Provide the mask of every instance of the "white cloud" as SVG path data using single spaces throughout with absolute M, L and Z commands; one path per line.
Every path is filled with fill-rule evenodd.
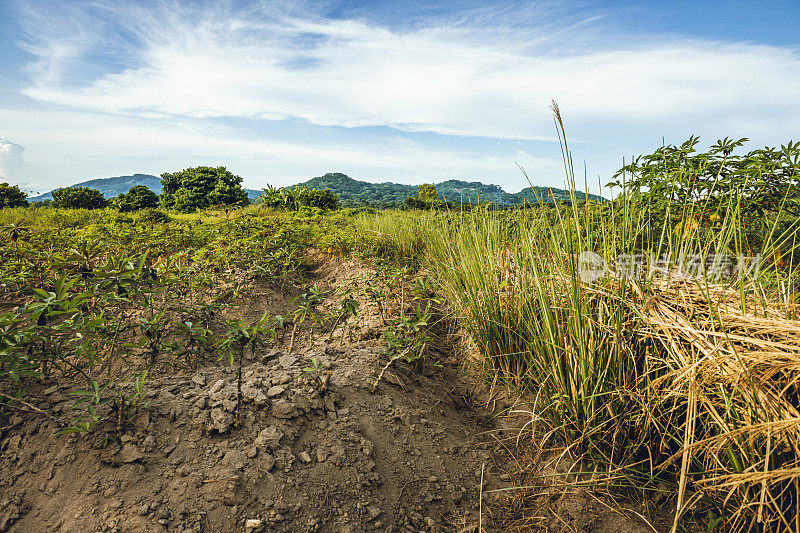
M 23 92 L 32 102 L 25 109 L 0 105 L 0 120 L 5 132 L 27 147 L 28 178 L 47 186 L 68 184 L 77 180 L 140 172 L 155 173 L 196 164 L 225 164 L 245 178 L 248 186 L 281 185 L 339 169 L 357 178 L 412 182 L 453 177 L 497 182 L 512 191 L 526 185 L 515 163 L 522 165 L 537 185 L 562 186 L 564 176 L 549 107 L 551 97 L 557 99 L 565 116 L 570 140 L 582 142 L 575 166 L 587 156 L 589 182 L 596 183 L 598 169 L 604 183 L 625 155 L 649 152 L 662 141 L 681 142 L 691 134 L 702 134 L 706 141 L 725 136 L 754 138 L 755 145 L 781 144 L 800 131 L 800 54 L 794 49 L 753 44 L 695 40 L 664 36 L 633 37 L 620 33 L 611 39 L 594 31 L 602 19 L 582 19 L 559 12 L 559 4 L 532 3 L 525 12 L 480 10 L 456 20 L 428 20 L 391 29 L 360 20 L 330 20 L 305 11 L 304 2 L 267 2 L 234 9 L 231 2 L 188 3 L 154 0 L 145 9 L 126 2 L 76 2 L 20 10 L 29 39 L 23 46 L 37 58 L 28 67 Z M 340 141 L 336 129 L 304 139 L 303 123 L 326 126 L 386 126 L 405 131 L 481 137 L 473 143 L 427 135 L 382 136 L 381 130 L 359 130 Z M 494 139 L 546 140 L 545 144 L 523 143 L 524 150 L 486 148 Z M 286 119 L 297 126 L 289 137 L 279 138 L 273 121 Z
M 19 183 L 23 176 L 23 172 L 25 168 L 25 163 L 22 154 L 26 148 L 9 140 L 10 139 L 0 138 L 0 179 L 14 183 Z
M 341 171 L 357 179 L 416 183 L 422 180 L 460 178 L 499 182 L 511 191 L 527 186 L 514 161 L 518 161 L 534 176 L 559 169 L 554 161 L 522 152 L 509 152 L 508 157 L 437 148 L 402 139 L 338 142 L 285 141 L 248 135 L 198 121 L 190 122 L 163 117 L 159 119 L 98 114 L 82 111 L 47 110 L 31 111 L 4 110 L 0 108 L 0 122 L 14 130 L 31 147 L 29 176 L 43 188 L 67 185 L 87 179 L 142 172 L 156 174 L 197 165 L 223 165 L 243 177 L 246 187 L 261 188 L 267 184 L 288 185 L 332 171 Z M 47 122 L 48 128 L 39 127 Z
M 658 123 L 663 131 L 710 122 L 735 129 L 769 120 L 776 136 L 793 134 L 800 126 L 800 58 L 797 51 L 762 45 L 684 40 L 661 41 L 657 44 L 633 44 L 610 50 L 598 46 L 585 51 L 554 52 L 551 44 L 524 48 L 520 43 L 522 32 L 492 33 L 476 27 L 436 26 L 396 32 L 355 20 L 328 20 L 271 13 L 267 20 L 211 9 L 206 14 L 176 10 L 151 13 L 117 7 L 114 22 L 142 36 L 131 67 L 78 83 L 66 83 L 53 73 L 63 72 L 64 48 L 58 38 L 30 48 L 40 55 L 40 67 L 24 94 L 42 101 L 112 113 L 176 115 L 194 117 L 298 118 L 317 125 L 358 126 L 388 126 L 405 130 L 500 138 L 553 139 L 548 104 L 555 97 L 574 123 L 592 125 L 575 131 L 582 139 L 605 123 L 619 127 Z M 548 41 L 535 26 L 529 33 L 533 42 Z M 559 40 L 570 38 L 556 31 Z

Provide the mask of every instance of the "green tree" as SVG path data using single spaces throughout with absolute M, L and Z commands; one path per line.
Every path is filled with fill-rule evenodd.
M 7 207 L 27 207 L 29 204 L 27 200 L 27 195 L 16 186 L 11 186 L 8 182 L 0 183 L 0 208 Z
M 97 209 L 106 207 L 109 203 L 99 190 L 86 187 L 67 187 L 57 189 L 51 192 L 53 198 L 52 205 L 58 208 L 91 209 Z
M 162 188 L 161 203 L 166 208 L 181 212 L 193 212 L 197 210 L 219 205 L 231 206 L 236 205 L 248 205 L 247 193 L 241 187 L 242 178 L 233 174 L 224 167 L 208 167 L 202 166 L 186 169 L 179 172 L 162 174 Z
M 426 210 L 431 209 L 437 209 L 446 208 L 447 204 L 438 198 L 438 194 L 435 185 L 431 184 L 421 184 L 418 188 L 418 197 L 407 197 L 404 203 L 406 208 L 413 209 L 422 209 Z
M 438 194 L 435 185 L 431 184 L 421 184 L 418 189 L 418 198 L 425 202 L 433 202 L 438 199 Z
M 116 200 L 118 208 L 123 212 L 137 211 L 142 209 L 151 208 L 157 208 L 159 200 L 157 195 L 147 187 L 143 185 L 138 185 L 130 188 L 126 194 L 119 195 Z
M 310 189 L 303 187 L 295 190 L 297 198 L 297 203 L 301 206 L 314 207 L 325 210 L 334 210 L 339 208 L 339 198 L 334 192 L 328 189 L 324 190 L 314 189 Z

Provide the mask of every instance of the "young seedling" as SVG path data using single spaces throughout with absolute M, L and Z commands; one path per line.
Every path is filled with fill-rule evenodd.
M 329 343 L 332 339 L 337 326 L 346 324 L 349 317 L 356 317 L 359 306 L 358 302 L 350 296 L 354 289 L 348 289 L 345 293 L 339 310 L 334 311 L 335 317 L 335 321 L 332 327 L 328 339 Z M 344 333 L 342 336 L 342 343 L 344 338 Z
M 298 307 L 293 314 L 294 324 L 290 342 L 289 353 L 292 353 L 295 338 L 296 330 L 304 323 L 306 319 L 310 319 L 312 323 L 311 332 L 311 341 L 313 344 L 313 328 L 318 322 L 320 318 L 317 312 L 317 307 L 325 298 L 325 292 L 320 291 L 318 284 L 316 282 L 307 292 L 293 299 L 293 302 L 298 303 Z
M 236 415 L 236 425 L 240 426 L 242 372 L 243 356 L 245 349 L 249 346 L 253 356 L 258 345 L 266 342 L 265 337 L 275 336 L 275 329 L 269 327 L 270 318 L 266 311 L 259 320 L 249 325 L 240 320 L 228 322 L 228 330 L 219 346 L 222 351 L 227 353 L 229 364 L 233 365 L 238 354 L 237 371 L 237 392 Z
M 321 376 L 321 372 L 324 368 L 324 364 L 320 363 L 316 358 L 312 358 L 311 365 L 303 368 L 303 372 L 310 376 L 312 376 L 316 383 L 316 388 L 319 393 L 323 395 L 327 388 L 330 378 L 330 373 L 323 378 Z
M 177 333 L 183 337 L 182 344 L 176 343 L 176 348 L 175 355 L 180 356 L 185 356 L 188 365 L 196 367 L 202 349 L 209 344 L 212 333 L 209 329 L 203 327 L 190 321 L 182 321 L 177 326 Z

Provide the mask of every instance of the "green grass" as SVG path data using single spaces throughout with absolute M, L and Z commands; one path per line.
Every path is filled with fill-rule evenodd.
M 665 216 L 653 220 L 625 191 L 614 201 L 506 212 L 480 209 L 459 213 L 391 212 L 361 219 L 361 227 L 382 237 L 387 254 L 420 263 L 429 270 L 452 308 L 456 319 L 479 352 L 484 369 L 525 393 L 550 442 L 565 445 L 582 454 L 597 484 L 647 490 L 665 482 L 675 487 L 675 529 L 687 512 L 710 508 L 724 517 L 724 530 L 796 528 L 800 447 L 800 323 L 796 322 L 797 267 L 772 260 L 779 255 L 790 258 L 795 254 L 796 223 L 781 231 L 776 222 L 758 237 L 760 250 L 751 250 L 753 239 L 734 194 L 714 211 L 726 213 L 721 219 L 709 218 L 702 201 L 670 205 Z M 758 254 L 764 260 L 759 270 L 732 282 L 707 278 L 680 279 L 673 268 L 661 276 L 629 278 L 609 275 L 592 282 L 581 280 L 579 258 L 583 251 L 592 251 L 613 265 L 628 255 L 651 254 L 673 265 L 695 256 Z M 574 191 L 571 157 L 565 142 L 565 170 Z

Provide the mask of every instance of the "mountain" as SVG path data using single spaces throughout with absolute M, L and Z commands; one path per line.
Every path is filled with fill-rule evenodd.
M 74 184 L 72 187 L 87 187 L 99 190 L 108 200 L 121 194 L 127 193 L 130 188 L 137 185 L 144 185 L 159 195 L 161 191 L 161 178 L 156 176 L 145 174 L 136 174 L 128 176 L 122 176 L 91 180 Z M 32 202 L 52 200 L 52 191 L 36 197 L 28 198 Z
M 293 186 L 293 188 L 306 186 L 310 189 L 329 189 L 338 195 L 343 205 L 399 206 L 410 196 L 418 196 L 418 186 L 388 182 L 374 183 L 356 180 L 342 173 L 329 173 Z M 458 180 L 448 180 L 435 184 L 440 198 L 452 202 L 462 201 L 475 204 L 485 201 L 505 204 L 538 203 L 537 194 L 544 202 L 549 202 L 552 195 L 557 200 L 569 199 L 569 192 L 562 189 L 541 187 L 528 187 L 517 193 L 506 193 L 500 186 L 478 182 L 469 182 Z M 130 188 L 136 185 L 144 185 L 159 195 L 161 191 L 161 177 L 145 174 L 133 175 L 91 180 L 78 183 L 71 186 L 82 186 L 97 189 L 107 198 L 112 198 L 120 194 L 127 193 Z M 33 202 L 51 200 L 51 192 L 28 199 Z M 261 196 L 261 190 L 245 189 L 251 201 Z M 587 198 L 583 192 L 576 192 L 576 197 L 580 200 Z M 602 199 L 596 195 L 588 195 L 594 199 Z
M 108 200 L 121 194 L 127 193 L 130 188 L 137 185 L 144 185 L 157 194 L 161 193 L 161 177 L 145 174 L 135 174 L 128 176 L 122 176 L 98 179 L 91 180 L 70 185 L 70 187 L 87 187 L 99 190 Z M 35 202 L 52 200 L 52 191 L 36 197 L 28 198 L 29 201 Z M 248 193 L 248 196 L 252 201 L 262 194 L 262 190 L 243 189 Z
M 329 189 L 338 195 L 343 205 L 361 205 L 384 206 L 402 204 L 408 196 L 418 196 L 418 187 L 414 185 L 395 184 L 390 182 L 374 183 L 359 181 L 341 173 L 330 173 L 314 178 L 293 187 L 307 187 L 311 189 Z M 457 180 L 449 180 L 434 184 L 441 199 L 453 202 L 468 202 L 474 204 L 485 201 L 507 204 L 538 203 L 538 196 L 547 204 L 553 197 L 557 201 L 569 199 L 569 192 L 563 189 L 542 187 L 528 187 L 517 193 L 507 193 L 498 185 L 488 185 L 481 182 L 469 182 Z M 588 196 L 584 193 L 576 191 L 575 195 L 578 200 L 583 200 Z M 602 199 L 601 196 L 591 194 L 587 197 L 593 199 Z

